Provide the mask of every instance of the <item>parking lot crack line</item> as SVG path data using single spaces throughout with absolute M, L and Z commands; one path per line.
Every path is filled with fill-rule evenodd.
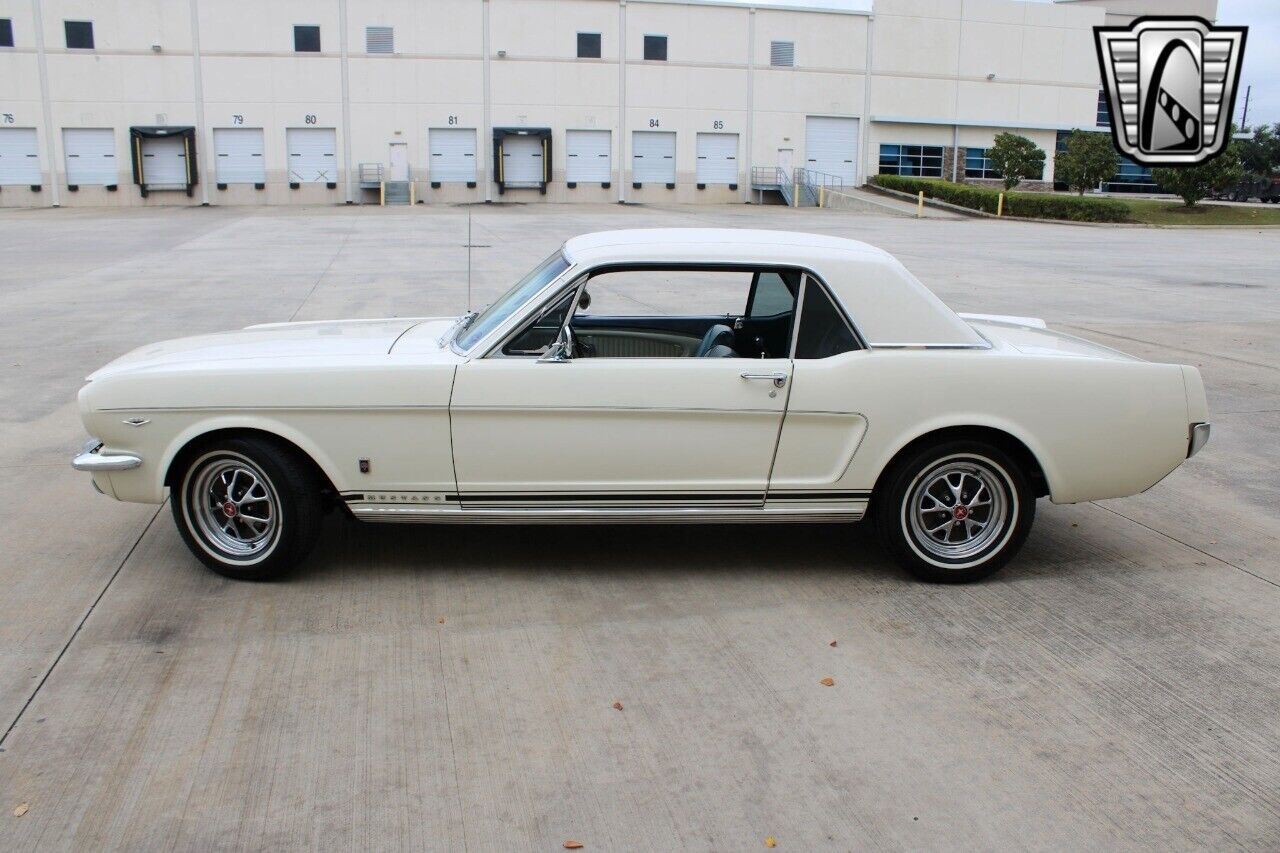
M 1109 332 L 1089 326 L 1062 323 L 1058 325 L 1064 328 L 1141 344 L 1182 352 L 1207 358 L 1217 359 L 1275 371 L 1277 366 L 1217 353 L 1211 353 L 1160 342 Z
M 454 732 L 454 722 L 452 717 L 448 692 L 448 681 L 445 670 L 444 649 L 444 632 L 437 627 L 437 639 L 438 663 L 441 676 L 442 693 L 445 709 L 446 724 L 450 740 L 451 760 L 453 768 L 455 797 L 457 806 L 464 851 L 469 850 L 467 835 L 465 812 L 463 808 L 461 792 L 461 781 L 458 765 Z
M 341 243 L 325 267 L 317 277 L 311 288 L 295 310 L 290 316 L 288 322 L 293 322 L 296 317 L 318 288 L 346 247 L 354 227 L 354 222 L 352 228 L 344 235 Z
M 13 720 L 0 737 L 0 748 L 4 745 L 10 735 L 75 640 L 86 623 L 154 523 L 164 506 L 163 502 L 156 509 L 109 578 L 77 624 L 72 633 L 44 674 Z
M 1242 572 L 1274 587 L 1280 588 L 1280 584 L 1229 561 L 1201 549 L 1160 530 L 1152 527 L 1111 508 L 1096 502 L 1089 502 L 1094 506 L 1120 517 L 1132 523 L 1194 551 L 1205 557 Z

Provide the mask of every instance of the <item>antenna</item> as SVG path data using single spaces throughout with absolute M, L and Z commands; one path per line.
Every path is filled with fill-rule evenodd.
M 1243 112 L 1241 123 L 1241 131 L 1244 131 L 1248 129 L 1247 119 L 1250 101 L 1251 91 L 1252 86 L 1249 85 L 1246 91 L 1246 95 L 1244 103 Z
M 468 205 L 467 210 L 467 236 L 466 240 L 467 258 L 467 279 L 466 302 L 466 311 L 471 311 L 471 288 L 472 266 L 471 262 L 472 248 L 471 209 Z

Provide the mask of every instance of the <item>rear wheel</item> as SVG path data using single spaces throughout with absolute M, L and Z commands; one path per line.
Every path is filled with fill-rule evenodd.
M 318 537 L 322 512 L 320 487 L 312 467 L 293 447 L 264 438 L 231 438 L 204 447 L 186 456 L 171 492 L 172 511 L 179 531 L 192 553 L 216 573 L 238 580 L 263 580 L 278 576 L 300 562 L 310 551 Z
M 1025 473 L 1006 452 L 983 442 L 961 440 L 944 443 L 918 452 L 895 466 L 877 500 L 880 504 L 875 517 L 882 541 L 898 562 L 916 577 L 930 582 L 957 583 L 978 580 L 996 572 L 1016 554 L 1028 535 L 1034 517 L 1035 497 Z

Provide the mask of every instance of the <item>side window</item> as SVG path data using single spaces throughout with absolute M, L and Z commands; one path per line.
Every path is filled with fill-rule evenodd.
M 775 271 L 762 271 L 758 276 L 752 294 L 748 315 L 752 319 L 772 317 L 793 312 L 798 276 L 793 273 L 788 276 L 793 279 L 789 287 L 782 274 Z
M 845 320 L 822 287 L 811 278 L 805 284 L 795 355 L 796 359 L 821 359 L 858 349 L 859 345 Z

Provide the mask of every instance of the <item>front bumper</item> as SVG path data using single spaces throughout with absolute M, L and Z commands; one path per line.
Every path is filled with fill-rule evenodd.
M 141 466 L 143 460 L 134 454 L 122 453 L 115 453 L 105 454 L 101 453 L 103 443 L 95 437 L 87 441 L 82 448 L 80 453 L 73 458 L 71 465 L 75 470 L 93 473 L 130 470 Z
M 1198 453 L 1208 443 L 1210 436 L 1211 424 L 1202 422 L 1191 424 L 1187 458 L 1189 459 Z

